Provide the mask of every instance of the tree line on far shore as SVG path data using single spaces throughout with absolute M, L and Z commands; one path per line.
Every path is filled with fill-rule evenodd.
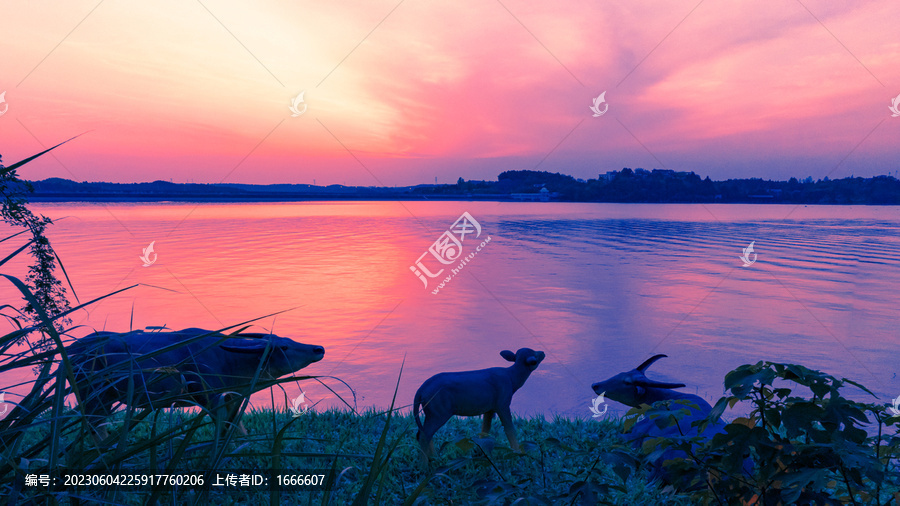
M 878 176 L 870 178 L 854 177 L 839 179 L 824 178 L 816 181 L 809 177 L 803 180 L 792 177 L 787 181 L 775 181 L 756 178 L 713 181 L 708 176 L 704 179 L 693 172 L 678 172 L 671 170 L 650 170 L 625 168 L 620 171 L 607 172 L 596 179 L 582 180 L 565 174 L 526 170 L 507 171 L 500 174 L 497 181 L 466 181 L 460 177 L 456 185 L 432 185 L 416 187 L 414 193 L 447 195 L 518 194 L 539 193 L 543 187 L 547 189 L 548 198 L 555 200 L 593 202 L 706 203 L 787 203 L 810 204 L 869 204 L 900 205 L 900 180 L 891 176 Z
M 280 184 L 274 185 L 174 183 L 167 181 L 132 183 L 78 182 L 57 178 L 33 182 L 34 197 L 70 200 L 195 198 L 257 200 L 346 198 L 353 199 L 424 199 L 431 198 L 551 200 L 589 202 L 700 203 L 866 204 L 900 205 L 900 180 L 892 176 L 830 178 L 778 181 L 756 178 L 715 181 L 690 172 L 625 168 L 599 175 L 596 179 L 582 180 L 566 174 L 527 170 L 503 171 L 495 181 L 466 180 L 460 177 L 456 184 L 425 184 L 401 187 L 371 187 L 338 185 Z

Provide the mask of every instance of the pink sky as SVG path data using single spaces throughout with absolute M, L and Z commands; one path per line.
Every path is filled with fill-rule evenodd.
M 822 1 L 579 1 L 560 3 L 521 0 L 436 2 L 403 1 L 335 2 L 204 2 L 102 2 L 10 3 L 3 11 L 0 45 L 0 93 L 6 92 L 0 120 L 0 153 L 9 164 L 83 131 L 91 132 L 20 171 L 28 179 L 59 177 L 77 180 L 276 183 L 395 185 L 455 181 L 458 177 L 493 180 L 504 169 L 537 169 L 589 178 L 627 166 L 695 171 L 712 179 L 869 176 L 900 171 L 900 117 L 890 117 L 891 100 L 900 94 L 900 3 L 890 0 L 843 5 Z M 592 118 L 589 105 L 604 90 L 610 110 Z M 292 118 L 288 105 L 303 90 L 307 111 Z

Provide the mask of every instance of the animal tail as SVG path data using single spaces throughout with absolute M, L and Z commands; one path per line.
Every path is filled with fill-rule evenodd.
M 420 420 L 419 415 L 419 409 L 421 405 L 421 397 L 420 392 L 417 391 L 414 398 L 413 413 L 418 430 L 420 434 L 423 430 L 423 426 Z

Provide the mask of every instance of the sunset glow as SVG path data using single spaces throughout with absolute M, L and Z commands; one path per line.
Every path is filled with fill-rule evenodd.
M 89 134 L 26 167 L 24 179 L 59 177 L 81 181 L 172 181 L 397 185 L 494 178 L 505 169 L 533 169 L 567 173 L 585 179 L 626 166 L 691 170 L 714 179 L 869 176 L 898 171 L 900 118 L 892 118 L 887 108 L 900 91 L 900 40 L 896 36 L 900 5 L 891 0 L 842 5 L 817 0 L 800 2 L 571 2 L 561 5 L 530 1 L 427 3 L 380 1 L 362 3 L 206 2 L 70 2 L 47 5 L 5 3 L 0 48 L 0 86 L 9 109 L 0 118 L 0 154 L 7 165 L 81 132 Z M 605 116 L 592 118 L 588 106 L 604 90 L 610 110 Z M 292 118 L 288 105 L 302 91 L 308 111 Z

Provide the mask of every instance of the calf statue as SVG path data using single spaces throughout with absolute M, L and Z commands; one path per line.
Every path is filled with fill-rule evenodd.
M 499 367 L 463 372 L 446 372 L 435 375 L 425 381 L 415 394 L 413 412 L 418 429 L 417 438 L 422 448 L 422 463 L 426 464 L 435 452 L 432 439 L 436 431 L 454 415 L 469 416 L 483 415 L 482 433 L 488 433 L 495 413 L 501 421 L 512 449 L 519 452 L 519 447 L 511 416 L 510 405 L 513 394 L 520 388 L 545 357 L 545 353 L 522 347 L 515 353 L 506 349 L 499 354 L 514 365 L 505 368 Z M 420 405 L 425 415 L 424 425 L 419 418 Z
M 228 395 L 248 395 L 272 385 L 271 381 L 299 370 L 323 359 L 325 349 L 321 346 L 303 344 L 271 334 L 243 333 L 231 335 L 195 328 L 172 332 L 154 332 L 134 331 L 125 333 L 95 332 L 70 344 L 67 349 L 73 368 L 74 377 L 84 412 L 100 437 L 105 440 L 106 432 L 98 422 L 110 415 L 114 403 L 119 402 L 135 408 L 157 409 L 173 406 L 202 406 L 219 424 Z

